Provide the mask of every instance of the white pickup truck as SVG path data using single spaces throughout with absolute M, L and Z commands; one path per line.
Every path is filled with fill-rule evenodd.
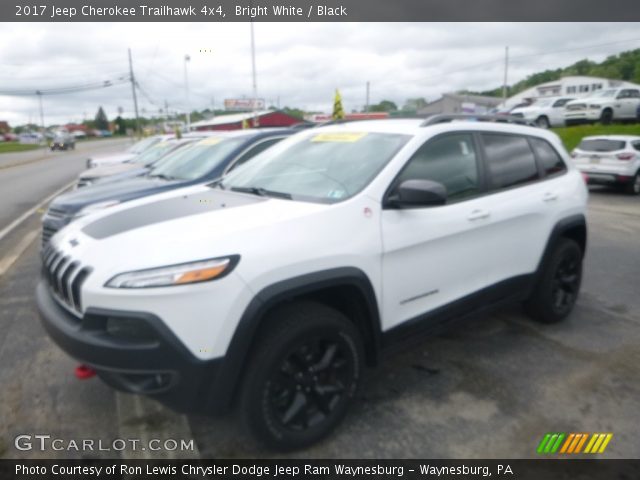
M 620 88 L 616 89 L 605 89 L 590 97 L 577 99 L 567 103 L 565 109 L 565 122 L 567 125 L 579 123 L 594 123 L 599 121 L 603 124 L 608 124 L 618 120 L 631 120 L 637 118 L 637 112 L 640 105 L 640 90 L 635 88 Z
M 560 97 L 556 98 L 538 99 L 533 104 L 513 109 L 510 114 L 514 116 L 521 117 L 543 128 L 556 127 L 565 125 L 564 108 L 567 103 L 574 99 L 570 97 Z

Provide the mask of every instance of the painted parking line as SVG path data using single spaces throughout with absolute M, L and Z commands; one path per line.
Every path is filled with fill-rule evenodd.
M 47 197 L 39 203 L 24 213 L 0 231 L 0 241 L 10 233 L 16 228 L 25 220 L 30 216 L 46 205 L 50 201 L 55 197 L 63 192 L 68 189 L 76 183 L 75 179 Z
M 127 448 L 120 453 L 125 460 L 144 459 L 200 459 L 200 454 L 189 425 L 186 415 L 175 413 L 155 401 L 138 395 L 116 392 L 117 419 L 120 438 L 137 439 L 142 448 L 137 449 Z M 179 446 L 183 440 L 191 445 L 192 449 L 178 449 L 172 450 L 174 440 Z
M 15 262 L 26 250 L 31 244 L 38 236 L 40 231 L 39 229 L 34 229 L 24 236 L 15 248 L 7 255 L 0 259 L 0 278 L 8 271 Z

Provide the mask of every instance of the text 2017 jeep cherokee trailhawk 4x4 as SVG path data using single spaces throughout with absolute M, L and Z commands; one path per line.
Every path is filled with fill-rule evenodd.
M 275 449 L 300 448 L 319 440 L 340 422 L 358 389 L 364 365 L 375 365 L 381 352 L 397 342 L 426 331 L 447 320 L 505 300 L 521 300 L 535 320 L 556 323 L 570 313 L 578 295 L 586 240 L 586 185 L 555 134 L 527 126 L 495 122 L 457 121 L 438 116 L 425 120 L 391 120 L 335 124 L 302 132 L 267 150 L 220 181 L 80 219 L 58 233 L 43 252 L 44 277 L 36 292 L 39 306 L 47 332 L 67 353 L 94 368 L 102 379 L 118 389 L 149 395 L 179 410 L 215 413 L 237 404 L 253 433 Z

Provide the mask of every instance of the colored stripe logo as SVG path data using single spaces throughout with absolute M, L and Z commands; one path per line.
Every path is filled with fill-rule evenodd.
M 603 454 L 614 435 L 610 433 L 547 433 L 540 442 L 537 449 L 537 454 L 578 454 L 582 453 L 587 454 Z

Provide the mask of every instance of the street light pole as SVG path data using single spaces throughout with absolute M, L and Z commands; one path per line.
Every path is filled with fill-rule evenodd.
M 184 75 L 186 95 L 186 115 L 187 131 L 191 130 L 190 114 L 189 95 L 189 87 L 187 71 L 187 64 L 190 60 L 190 56 L 185 54 L 184 61 Z

